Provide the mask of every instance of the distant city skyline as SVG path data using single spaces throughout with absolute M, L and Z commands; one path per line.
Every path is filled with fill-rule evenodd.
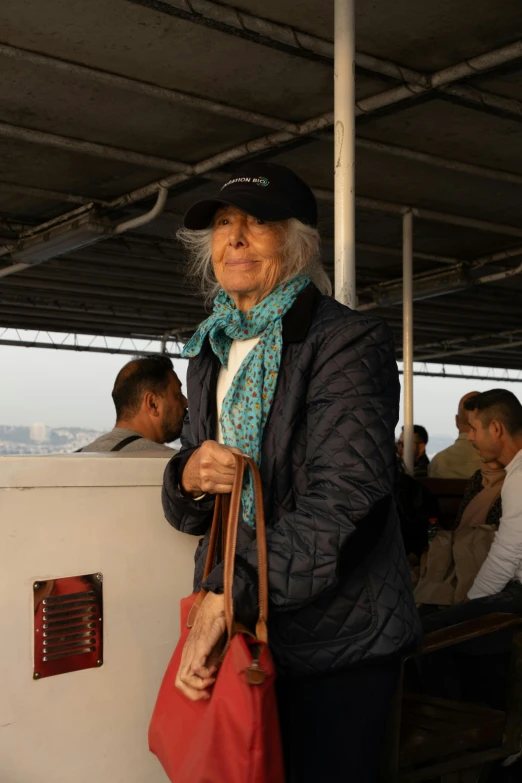
M 2 369 L 2 382 L 0 386 L 0 425 L 30 426 L 37 422 L 52 428 L 77 427 L 102 431 L 110 430 L 114 426 L 115 416 L 111 395 L 114 380 L 119 370 L 132 357 L 45 349 L 0 346 L 0 365 Z M 414 422 L 424 425 L 432 437 L 456 437 L 455 418 L 459 398 L 471 390 L 481 391 L 503 386 L 501 381 L 480 381 L 446 378 L 432 378 L 417 376 L 415 380 L 414 403 Z M 185 390 L 187 361 L 174 359 L 175 369 Z M 506 387 L 522 399 L 522 386 L 518 383 L 505 383 Z M 399 429 L 403 422 L 401 410 Z

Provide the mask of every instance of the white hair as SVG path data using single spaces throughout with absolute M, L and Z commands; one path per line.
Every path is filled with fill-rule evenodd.
M 308 275 L 321 293 L 329 295 L 333 292 L 331 282 L 322 264 L 320 248 L 320 237 L 317 229 L 304 224 L 296 218 L 292 218 L 280 223 L 283 240 L 282 251 L 283 266 L 279 283 L 285 282 L 300 274 Z M 179 229 L 176 235 L 188 253 L 189 259 L 189 274 L 200 287 L 207 300 L 210 301 L 214 299 L 220 287 L 214 274 L 212 259 L 212 242 L 213 226 L 203 230 Z

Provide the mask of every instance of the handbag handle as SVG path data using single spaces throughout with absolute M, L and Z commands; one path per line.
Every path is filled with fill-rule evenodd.
M 234 612 L 232 592 L 241 496 L 245 465 L 251 470 L 253 482 L 256 519 L 256 541 L 258 561 L 258 589 L 259 611 L 255 632 L 256 638 L 263 642 L 268 643 L 267 623 L 268 613 L 268 589 L 266 531 L 261 481 L 259 471 L 253 459 L 245 455 L 234 454 L 236 469 L 231 495 L 216 495 L 213 518 L 203 577 L 204 582 L 214 568 L 219 538 L 224 535 L 224 595 L 226 623 L 229 639 L 232 635 L 234 626 Z M 187 626 L 192 627 L 198 609 L 207 593 L 204 589 L 201 589 L 188 615 Z
M 222 552 L 225 552 L 226 519 L 229 513 L 229 495 L 223 496 L 218 494 L 215 498 L 215 502 L 209 542 L 202 581 L 206 580 L 215 566 L 216 556 L 219 539 L 222 538 Z M 198 611 L 208 591 L 203 588 L 201 588 L 189 612 L 186 623 L 188 628 L 192 628 Z
M 224 604 L 226 624 L 230 639 L 234 631 L 234 611 L 232 591 L 233 587 L 234 570 L 242 486 L 245 467 L 251 470 L 254 491 L 256 526 L 256 540 L 258 564 L 258 593 L 259 611 L 255 632 L 257 640 L 267 643 L 268 639 L 267 629 L 268 607 L 268 587 L 266 533 L 261 481 L 259 471 L 253 459 L 245 455 L 234 454 L 236 465 L 236 471 L 230 500 L 225 551 L 224 574 Z

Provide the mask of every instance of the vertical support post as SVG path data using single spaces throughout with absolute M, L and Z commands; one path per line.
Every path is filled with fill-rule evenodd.
M 167 351 L 167 344 L 170 334 L 170 332 L 165 332 L 161 340 L 161 353 L 166 355 Z
M 352 308 L 357 307 L 355 252 L 355 63 L 354 0 L 335 0 L 334 28 L 334 104 L 335 148 L 334 169 L 335 197 L 335 295 L 336 299 Z
M 403 459 L 407 473 L 413 476 L 414 472 L 414 435 L 413 431 L 414 421 L 413 382 L 413 216 L 411 210 L 404 214 L 403 219 L 403 362 L 404 366 L 403 379 L 404 425 L 404 440 Z

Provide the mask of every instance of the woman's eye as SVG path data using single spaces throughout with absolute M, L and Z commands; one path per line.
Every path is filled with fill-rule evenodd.
M 227 225 L 229 221 L 228 220 L 228 219 L 223 217 L 218 219 L 218 224 L 221 225 Z
M 256 219 L 256 224 L 260 225 L 264 225 L 265 223 L 265 221 L 260 219 Z

